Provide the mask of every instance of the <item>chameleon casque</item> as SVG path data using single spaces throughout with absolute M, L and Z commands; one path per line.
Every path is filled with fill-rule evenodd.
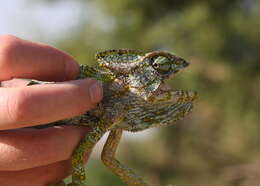
M 84 165 L 84 153 L 91 150 L 92 148 L 108 130 L 110 133 L 102 152 L 101 158 L 105 165 L 117 175 L 124 182 L 130 186 L 148 186 L 145 182 L 129 168 L 119 162 L 115 157 L 115 153 L 121 137 L 124 130 L 134 132 L 141 131 L 152 127 L 165 126 L 172 124 L 176 121 L 181 119 L 191 112 L 193 106 L 193 102 L 197 97 L 197 93 L 193 91 L 175 90 L 170 90 L 163 81 L 182 69 L 188 66 L 188 62 L 181 58 L 168 52 L 156 51 L 148 53 L 144 53 L 133 50 L 120 49 L 118 50 L 110 50 L 98 53 L 95 58 L 98 62 L 98 67 L 90 67 L 85 65 L 81 65 L 79 78 L 93 78 L 102 82 L 104 91 L 104 97 L 101 103 L 94 109 L 82 115 L 73 118 L 60 121 L 61 124 L 91 126 L 92 130 L 82 139 L 72 156 L 72 182 L 68 185 L 79 186 L 86 186 L 86 179 Z M 50 83 L 35 80 L 31 80 L 28 85 Z M 50 185 L 56 186 L 66 185 L 62 182 Z

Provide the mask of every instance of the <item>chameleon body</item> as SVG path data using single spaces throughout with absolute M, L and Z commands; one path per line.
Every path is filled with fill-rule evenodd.
M 100 104 L 94 109 L 82 115 L 61 121 L 62 124 L 91 126 L 91 130 L 81 141 L 72 156 L 72 182 L 68 185 L 79 186 L 86 186 L 86 178 L 84 166 L 84 154 L 94 146 L 108 130 L 110 133 L 102 152 L 101 158 L 105 165 L 115 173 L 124 182 L 130 186 L 148 186 L 145 182 L 129 168 L 118 161 L 114 156 L 122 134 L 123 130 L 134 132 L 141 131 L 153 127 L 164 126 L 172 124 L 176 121 L 182 119 L 186 115 L 191 112 L 193 102 L 197 97 L 197 92 L 180 90 L 171 90 L 164 84 L 164 80 L 168 78 L 182 69 L 188 66 L 188 62 L 181 58 L 168 52 L 156 51 L 148 53 L 144 53 L 133 50 L 119 49 L 121 50 L 110 50 L 98 53 L 96 57 L 99 67 L 90 67 L 85 65 L 81 65 L 79 78 L 93 78 L 102 82 L 104 91 L 104 97 Z M 30 85 L 42 83 L 49 83 L 31 80 Z M 63 183 L 51 184 L 54 185 L 66 185 Z

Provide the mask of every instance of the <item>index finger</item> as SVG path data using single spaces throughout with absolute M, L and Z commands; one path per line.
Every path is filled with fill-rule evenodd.
M 73 117 L 82 114 L 95 107 L 102 98 L 102 88 L 101 84 L 94 80 L 90 79 L 80 79 L 82 80 L 77 80 L 54 84 L 38 85 L 29 86 L 13 88 L 0 88 L 0 130 L 3 130 L 19 128 L 49 123 Z
M 7 80 L 14 78 L 31 78 L 40 80 L 53 81 L 63 81 L 68 80 L 75 79 L 79 72 L 79 65 L 74 61 L 73 57 L 55 48 L 45 44 L 32 42 L 21 39 L 14 36 L 8 35 L 1 35 L 0 38 L 0 81 Z

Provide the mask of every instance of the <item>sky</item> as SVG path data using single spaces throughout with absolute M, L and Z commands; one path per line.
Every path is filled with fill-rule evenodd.
M 58 2 L 45 4 L 38 1 L 26 0 L 13 0 L 9 1 L 2 1 L 0 8 L 0 34 L 12 34 L 25 39 L 37 41 L 46 41 L 51 43 L 62 38 L 69 34 L 72 30 L 77 28 L 80 18 L 82 12 L 84 7 L 80 6 L 76 1 L 63 0 L 62 3 Z

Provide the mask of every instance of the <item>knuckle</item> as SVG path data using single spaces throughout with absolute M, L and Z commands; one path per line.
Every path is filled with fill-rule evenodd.
M 4 35 L 0 35 L 0 40 L 2 44 L 4 44 L 13 43 L 13 42 L 18 40 L 18 38 L 16 36 L 8 34 L 2 34 Z
M 29 109 L 31 100 L 31 96 L 26 91 L 22 90 L 18 91 L 16 93 L 9 97 L 8 101 L 7 102 L 8 113 L 10 120 L 14 123 L 18 123 L 25 122 L 29 120 L 29 115 L 30 111 Z
M 0 49 L 0 61 L 1 66 L 6 64 L 13 60 L 14 55 L 15 57 L 14 53 L 16 50 L 16 49 L 20 42 L 20 39 L 12 35 L 0 35 L 0 44 L 1 42 Z

